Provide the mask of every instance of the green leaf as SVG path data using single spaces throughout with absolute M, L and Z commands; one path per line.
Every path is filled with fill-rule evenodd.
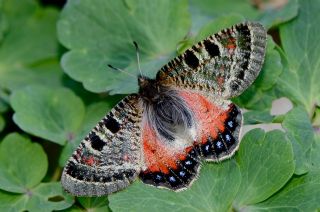
M 30 190 L 26 193 L 21 195 L 13 194 L 6 192 L 0 190 L 0 202 L 1 200 L 0 209 L 2 211 L 29 211 L 38 212 L 36 211 L 42 212 L 46 211 L 61 210 L 70 207 L 73 203 L 73 198 L 65 193 L 62 189 L 60 182 L 52 182 L 50 183 L 43 183 L 34 188 Z
M 320 128 L 320 106 L 317 106 L 315 109 L 314 114 L 312 118 L 312 122 L 314 127 L 319 130 Z
M 269 7 L 265 10 L 259 10 L 255 8 L 251 1 L 247 0 L 230 0 L 226 1 L 222 0 L 215 0 L 214 3 L 209 0 L 196 1 L 198 0 L 190 0 L 191 7 L 193 24 L 193 32 L 214 18 L 218 18 L 222 16 L 236 15 L 240 15 L 244 16 L 248 20 L 255 20 L 263 24 L 267 28 L 275 27 L 280 24 L 288 21 L 294 18 L 298 13 L 298 5 L 297 0 L 291 0 L 282 8 L 271 8 Z
M 271 131 L 267 133 L 260 129 L 255 129 L 248 132 L 243 138 L 241 142 L 241 147 L 236 157 L 236 159 L 239 165 L 241 173 L 241 184 L 234 202 L 234 206 L 239 209 L 248 205 L 260 202 L 268 198 L 277 191 L 289 180 L 292 175 L 294 170 L 293 153 L 291 144 L 285 137 L 284 133 L 278 130 Z
M 59 41 L 71 50 L 62 57 L 62 65 L 65 71 L 74 79 L 83 83 L 88 90 L 95 92 L 100 92 L 110 90 L 113 94 L 118 93 L 130 93 L 138 89 L 136 80 L 130 76 L 107 68 L 107 64 L 111 64 L 116 67 L 126 69 L 134 75 L 138 73 L 135 49 L 132 43 L 134 40 L 139 44 L 141 55 L 141 66 L 144 74 L 150 76 L 155 76 L 156 71 L 174 54 L 177 43 L 187 34 L 190 24 L 187 0 L 179 0 L 175 1 L 165 0 L 150 1 L 146 0 L 128 0 L 124 1 L 102 0 L 98 0 L 93 2 L 89 0 L 80 1 L 70 0 L 64 8 L 58 23 L 58 31 Z
M 127 189 L 121 192 L 109 196 L 109 206 L 114 211 L 185 211 L 227 211 L 231 208 L 233 199 L 238 189 L 240 176 L 239 168 L 234 160 L 228 160 L 218 164 L 205 164 L 201 169 L 199 177 L 188 190 L 177 193 L 171 191 L 154 188 L 137 181 Z
M 111 211 L 108 206 L 108 201 L 107 197 L 95 197 L 89 198 L 83 197 L 79 197 L 78 200 L 82 207 L 83 206 L 87 211 L 98 212 L 106 212 Z
M 30 86 L 14 91 L 10 99 L 11 104 L 15 112 L 13 117 L 14 121 L 20 128 L 29 133 L 62 145 L 79 131 L 85 114 L 85 109 L 81 99 L 68 89 L 64 88 L 51 88 L 38 85 Z
M 210 0 L 200 0 L 202 1 L 194 0 L 190 0 L 191 7 L 196 7 L 198 10 L 198 14 L 195 15 L 205 15 L 213 17 L 219 17 L 223 15 L 238 14 L 246 15 L 245 16 L 246 18 L 251 20 L 255 18 L 259 13 L 259 11 L 254 8 L 252 4 L 251 6 L 250 0 L 227 0 L 229 1 L 221 0 L 215 0 L 214 3 Z
M 278 78 L 282 72 L 283 66 L 282 68 L 280 53 L 276 50 L 276 46 L 270 35 L 268 39 L 265 60 L 264 64 L 260 73 L 257 78 L 254 82 L 247 90 L 234 100 L 240 106 L 248 109 L 261 111 L 262 110 L 266 111 L 271 109 L 272 101 L 278 97 L 275 96 L 273 87 L 276 85 Z
M 308 174 L 301 176 L 295 177 L 279 192 L 264 202 L 253 206 L 249 206 L 246 211 L 287 211 L 315 211 L 319 210 L 320 206 L 320 170 L 311 170 Z
M 4 83 L 2 85 L 6 88 L 12 91 L 17 89 L 22 88 L 31 84 L 35 85 L 36 84 L 40 85 L 55 86 L 61 86 L 63 81 L 63 72 L 57 59 L 50 59 L 48 60 L 43 60 L 27 68 L 21 68 L 17 71 L 13 70 L 5 74 L 2 79 Z
M 248 111 L 243 114 L 244 123 L 243 123 L 244 125 L 255 124 L 268 123 L 272 122 L 273 118 L 273 116 L 271 115 L 269 110 L 261 111 L 251 110 L 253 111 Z
M 309 155 L 308 153 L 309 158 L 310 164 L 309 164 L 311 168 L 316 169 L 320 169 L 320 153 L 319 155 L 320 149 L 320 136 L 319 132 L 317 132 L 314 137 L 314 141 L 310 150 Z
M 305 109 L 301 107 L 298 107 L 293 109 L 287 113 L 282 124 L 283 128 L 287 131 L 287 135 L 293 146 L 294 155 L 295 161 L 295 174 L 302 174 L 307 172 L 309 164 L 307 156 L 308 152 L 310 149 L 314 139 L 313 129 L 307 113 Z
M 286 59 L 284 71 L 278 81 L 278 86 L 281 92 L 281 94 L 287 97 L 296 104 L 304 106 L 310 116 L 315 105 L 320 105 L 320 87 L 318 81 L 320 77 L 320 54 L 318 50 L 318 45 L 320 42 L 320 27 L 318 23 L 320 22 L 320 0 L 300 0 L 299 16 L 291 22 L 280 26 L 280 32 L 281 40 Z
M 71 140 L 68 140 L 67 144 L 64 148 L 60 156 L 59 161 L 60 166 L 63 167 L 73 152 L 84 138 L 97 123 L 106 115 L 107 111 L 111 110 L 112 104 L 104 102 L 98 102 L 100 103 L 95 103 L 87 107 L 86 112 L 81 129 Z
M 0 114 L 0 132 L 4 129 L 5 125 L 5 120 Z
M 22 82 L 25 84 L 34 78 L 38 76 L 30 71 L 32 65 L 44 59 L 56 57 L 58 48 L 56 37 L 55 25 L 58 14 L 57 10 L 51 8 L 43 9 L 38 6 L 35 1 L 27 0 L 4 0 L 3 7 L 3 11 L 7 18 L 10 27 L 5 35 L 0 47 L 0 86 L 11 90 Z
M 287 4 L 282 8 L 268 9 L 261 14 L 257 20 L 268 28 L 274 27 L 290 20 L 297 16 L 298 12 L 298 1 L 296 0 L 289 0 Z
M 3 11 L 3 2 L 4 1 L 0 0 L 0 45 L 3 39 L 4 35 L 4 34 L 8 27 L 8 25 L 5 15 Z
M 25 193 L 29 190 L 41 182 L 47 171 L 48 165 L 47 157 L 45 153 L 40 145 L 36 143 L 32 143 L 29 139 L 25 138 L 15 132 L 6 136 L 2 142 L 0 146 L 0 189 L 12 192 L 21 193 Z
M 0 88 L 0 113 L 2 113 L 6 112 L 9 108 L 9 94 L 4 90 Z

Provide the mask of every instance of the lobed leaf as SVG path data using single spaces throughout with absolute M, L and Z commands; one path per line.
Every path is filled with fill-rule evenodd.
M 270 9 L 266 9 L 258 18 L 258 21 L 263 24 L 268 28 L 274 27 L 284 23 L 295 18 L 298 14 L 298 9 L 299 5 L 297 0 L 289 0 L 283 7 L 279 8 Z
M 14 91 L 10 99 L 11 104 L 15 112 L 13 119 L 16 124 L 22 129 L 27 132 L 34 135 L 51 141 L 62 145 L 79 131 L 83 121 L 85 113 L 85 108 L 80 98 L 76 96 L 73 92 L 65 88 L 53 88 L 36 85 L 31 86 L 18 90 Z
M 265 200 L 277 191 L 289 180 L 292 175 L 294 170 L 293 153 L 291 144 L 286 138 L 284 133 L 278 130 L 271 131 L 267 133 L 260 129 L 255 129 L 248 132 L 243 138 L 241 142 L 241 146 L 236 158 L 240 168 L 241 174 L 241 184 L 234 202 L 235 207 L 239 209 L 244 208 L 248 205 L 254 204 Z
M 150 1 L 146 0 L 125 0 L 127 1 L 97 0 L 94 4 L 89 0 L 80 1 L 72 0 L 67 3 L 62 12 L 58 25 L 58 31 L 59 39 L 63 45 L 71 50 L 62 57 L 62 65 L 66 73 L 74 79 L 83 83 L 87 90 L 95 92 L 111 91 L 112 94 L 123 93 L 130 93 L 138 90 L 136 79 L 129 75 L 111 70 L 107 68 L 107 64 L 111 64 L 116 67 L 122 68 L 135 75 L 138 74 L 135 49 L 132 43 L 135 41 L 139 44 L 141 56 L 141 66 L 144 74 L 150 76 L 155 76 L 156 71 L 164 64 L 165 64 L 175 51 L 176 45 L 187 33 L 190 23 L 188 9 L 188 5 L 186 0 L 179 0 L 175 1 L 165 0 Z M 90 30 L 86 27 L 90 25 Z
M 197 0 L 191 0 L 190 2 L 192 14 L 193 26 L 195 32 L 209 21 L 216 18 L 220 18 L 221 16 L 238 15 L 244 16 L 246 20 L 253 20 L 257 21 L 261 23 L 268 29 L 279 25 L 292 19 L 297 16 L 298 12 L 298 5 L 297 0 L 291 0 L 281 8 L 274 8 L 267 5 L 269 3 L 258 2 L 254 2 L 247 0 L 237 1 L 239 0 L 228 0 L 230 1 L 217 0 L 213 2 L 209 0 L 195 1 Z M 266 9 L 262 10 L 256 9 L 257 4 L 266 4 Z
M 299 0 L 299 16 L 291 22 L 280 26 L 280 34 L 286 61 L 284 62 L 285 68 L 278 81 L 278 86 L 281 94 L 287 97 L 296 104 L 305 107 L 305 108 L 310 116 L 314 107 L 314 106 L 320 104 L 320 87 L 318 84 L 318 80 L 320 77 L 320 55 L 318 50 L 320 43 L 320 39 L 318 35 L 320 32 L 320 27 L 318 23 L 320 20 L 320 0 Z
M 0 206 L 0 210 L 5 211 L 32 211 L 37 212 L 37 211 L 41 212 L 65 209 L 69 207 L 73 204 L 73 198 L 65 193 L 62 189 L 60 182 L 52 182 L 50 183 L 42 183 L 36 187 L 28 191 L 28 193 L 17 195 L 18 194 L 13 194 L 6 192 L 0 190 L 0 199 L 1 203 Z
M 295 177 L 289 181 L 287 185 L 279 192 L 264 202 L 258 204 L 253 206 L 249 206 L 246 211 L 293 211 L 317 211 L 320 206 L 320 195 L 319 197 L 320 189 L 320 170 L 311 170 L 308 174 L 300 176 Z
M 17 133 L 11 133 L 4 138 L 0 145 L 0 189 L 2 189 L 10 192 L 21 193 L 27 194 L 30 189 L 39 184 L 45 175 L 47 171 L 48 165 L 47 157 L 41 146 L 37 143 L 33 143 L 28 139 L 22 136 Z
M 108 198 L 106 197 L 93 197 L 91 198 L 79 197 L 78 200 L 81 205 L 82 206 L 87 210 L 91 211 L 100 212 L 107 212 L 111 211 L 109 207 L 108 206 Z
M 314 142 L 313 142 L 310 150 L 307 154 L 309 161 L 309 168 L 314 169 L 320 169 L 320 153 L 319 155 L 320 147 L 320 136 L 319 132 L 316 132 L 314 138 Z
M 309 162 L 307 156 L 313 143 L 314 137 L 313 129 L 308 115 L 306 111 L 303 107 L 298 107 L 293 109 L 287 113 L 282 124 L 283 127 L 286 131 L 288 137 L 292 144 L 294 153 L 295 167 L 295 174 L 302 174 L 308 171 Z
M 271 115 L 269 110 L 267 109 L 268 110 L 258 111 L 254 110 L 245 112 L 243 115 L 243 124 L 245 125 L 256 124 L 267 123 L 271 123 L 274 117 Z
M 206 164 L 202 167 L 200 176 L 189 189 L 178 193 L 171 191 L 158 189 L 141 183 L 142 182 L 136 182 L 127 189 L 121 192 L 109 196 L 110 208 L 114 211 L 164 211 L 228 211 L 232 206 L 232 201 L 238 189 L 240 177 L 239 167 L 234 160 L 229 160 L 219 164 Z

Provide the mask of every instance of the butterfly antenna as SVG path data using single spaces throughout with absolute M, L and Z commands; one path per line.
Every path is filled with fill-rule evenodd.
M 140 62 L 139 49 L 138 45 L 134 40 L 133 43 L 136 49 L 136 54 L 138 67 L 141 77 L 143 75 L 141 69 Z
M 108 64 L 108 68 L 109 67 L 114 70 L 124 73 L 133 77 L 137 77 L 132 74 L 119 68 L 113 67 L 112 65 Z

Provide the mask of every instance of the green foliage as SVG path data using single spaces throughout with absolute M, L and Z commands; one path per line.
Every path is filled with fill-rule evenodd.
M 279 27 L 284 57 L 284 70 L 279 80 L 279 89 L 281 93 L 289 98 L 296 104 L 304 106 L 311 116 L 314 109 L 320 102 L 320 87 L 318 81 L 320 77 L 320 60 L 318 48 L 320 28 L 317 23 L 320 21 L 320 5 L 318 1 L 302 1 L 299 10 L 299 17 L 293 21 Z
M 254 205 L 266 199 L 283 186 L 293 174 L 294 168 L 292 147 L 289 141 L 285 137 L 284 133 L 277 131 L 266 133 L 259 129 L 254 129 L 243 138 L 241 148 L 235 159 L 225 161 L 218 164 L 207 163 L 201 168 L 199 180 L 195 181 L 190 189 L 181 192 L 177 194 L 170 191 L 157 189 L 141 183 L 135 183 L 124 192 L 120 192 L 109 197 L 110 207 L 115 211 L 126 211 L 130 210 L 139 211 L 148 211 L 158 209 L 157 211 L 170 210 L 174 204 L 176 211 L 227 211 L 234 207 L 239 210 L 250 205 Z
M 47 171 L 48 167 L 47 157 L 41 146 L 37 143 L 32 143 L 29 139 L 15 133 L 6 136 L 1 143 L 0 148 L 0 190 L 0 195 L 1 203 L 0 208 L 4 211 L 19 211 L 23 210 L 38 211 L 51 211 L 55 209 L 63 209 L 72 206 L 72 198 L 64 193 L 59 183 L 55 182 L 45 183 L 40 183 Z M 59 198 L 57 202 L 52 198 Z
M 27 86 L 22 89 L 18 89 L 13 92 L 11 96 L 10 102 L 15 112 L 13 119 L 20 128 L 29 133 L 43 138 L 57 143 L 63 145 L 66 141 L 71 139 L 79 130 L 85 114 L 85 108 L 80 98 L 74 95 L 74 93 L 67 89 L 63 88 L 56 88 L 34 85 L 32 86 Z M 66 104 L 66 100 L 68 100 L 68 104 Z
M 168 0 L 158 1 L 155 5 L 154 1 L 144 0 L 137 1 L 131 0 L 124 1 L 98 0 L 93 5 L 91 0 L 75 1 L 70 0 L 61 14 L 61 17 L 58 23 L 58 33 L 60 42 L 71 50 L 62 57 L 62 65 L 65 71 L 73 78 L 83 83 L 88 90 L 96 92 L 101 92 L 109 90 L 114 94 L 119 93 L 130 93 L 137 90 L 137 83 L 131 76 L 121 73 L 115 73 L 111 74 L 106 71 L 108 64 L 112 64 L 117 67 L 126 68 L 132 73 L 137 73 L 137 67 L 134 47 L 131 41 L 136 41 L 139 45 L 141 52 L 141 66 L 145 74 L 152 76 L 168 61 L 168 56 L 174 53 L 176 45 L 187 33 L 189 28 L 190 22 L 188 11 L 188 5 L 186 0 L 180 0 L 174 1 Z M 91 26 L 89 30 L 82 26 Z
M 320 0 L 291 0 L 282 8 L 269 8 L 262 11 L 250 4 L 251 0 L 214 0 L 175 0 L 124 0 L 120 1 L 108 0 L 69 0 L 61 10 L 42 6 L 35 0 L 0 0 L 0 203 L 0 211 L 51 211 L 55 210 L 78 211 L 218 211 L 316 211 L 320 209 L 320 102 L 320 86 L 317 81 L 320 77 L 320 54 L 318 50 L 320 29 Z M 135 51 L 132 41 L 137 41 L 141 50 L 141 66 L 144 74 L 153 77 L 159 68 L 175 56 L 198 41 L 224 28 L 245 20 L 254 20 L 262 23 L 270 30 L 264 67 L 254 84 L 239 97 L 232 100 L 245 110 L 244 124 L 259 124 L 278 123 L 283 129 L 266 132 L 260 129 L 253 129 L 243 136 L 239 150 L 232 159 L 216 163 L 203 163 L 198 178 L 189 189 L 177 193 L 148 186 L 138 180 L 126 189 L 108 197 L 90 198 L 75 198 L 64 192 L 59 182 L 62 168 L 67 160 L 83 138 L 122 96 L 112 94 L 125 94 L 137 91 L 137 83 L 133 77 L 108 69 L 108 63 L 134 74 L 138 73 Z M 273 100 L 284 96 L 293 102 L 294 108 L 285 114 L 277 116 L 270 114 Z

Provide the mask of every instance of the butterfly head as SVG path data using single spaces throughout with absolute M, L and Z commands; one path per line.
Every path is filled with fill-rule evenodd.
M 139 93 L 146 102 L 151 103 L 157 102 L 161 96 L 162 91 L 163 89 L 156 80 L 152 79 L 149 78 L 145 76 L 139 75 L 138 77 Z

